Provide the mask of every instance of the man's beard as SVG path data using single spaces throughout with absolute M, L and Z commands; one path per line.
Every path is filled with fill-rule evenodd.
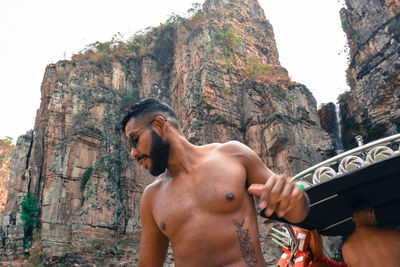
M 151 128 L 152 134 L 152 141 L 150 153 L 150 157 L 152 162 L 150 170 L 150 174 L 154 176 L 157 176 L 163 173 L 168 166 L 169 153 L 170 149 L 170 145 L 168 141 L 161 137 L 152 129 Z

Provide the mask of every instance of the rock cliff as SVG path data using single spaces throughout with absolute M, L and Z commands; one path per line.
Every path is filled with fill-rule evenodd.
M 347 36 L 350 52 L 350 61 L 347 73 L 347 80 L 351 90 L 340 96 L 339 101 L 346 105 L 342 114 L 344 121 L 344 144 L 348 147 L 356 146 L 354 135 L 361 134 L 366 142 L 372 141 L 379 138 L 400 132 L 400 99 L 399 80 L 400 58 L 399 40 L 400 36 L 400 2 L 396 0 L 346 0 L 346 8 L 342 9 L 340 14 L 343 28 Z
M 8 139 L 3 139 L 5 140 L 0 140 L 0 211 L 1 213 L 4 209 L 7 202 L 8 196 L 10 177 L 10 165 L 11 159 L 14 149 L 14 145 L 12 144 L 12 140 Z
M 318 115 L 320 119 L 321 126 L 330 136 L 333 140 L 335 138 L 337 131 L 337 123 L 335 106 L 336 105 L 331 102 L 322 106 L 318 110 Z
M 153 178 L 131 161 L 124 136 L 118 125 L 125 109 L 142 97 L 155 96 L 170 104 L 177 112 L 185 135 L 193 143 L 223 142 L 234 139 L 245 143 L 253 149 L 272 170 L 292 175 L 326 158 L 333 150 L 332 141 L 320 125 L 314 97 L 304 85 L 291 81 L 285 69 L 280 65 L 272 28 L 256 0 L 207 0 L 201 10 L 198 6 L 190 18 L 171 17 L 166 23 L 135 36 L 128 43 L 117 40 L 105 43 L 97 42 L 68 61 L 61 61 L 46 68 L 41 89 L 42 99 L 33 131 L 19 138 L 13 158 L 8 203 L 1 217 L 0 258 L 7 259 L 18 257 L 28 250 L 32 261 L 83 263 L 82 254 L 89 253 L 92 258 L 86 262 L 133 264 L 137 256 L 138 234 L 140 230 L 139 207 L 142 190 Z M 21 218 L 21 202 L 28 200 L 28 192 L 38 202 L 40 222 L 30 227 Z M 271 256 L 266 256 L 273 266 L 280 255 L 280 248 L 263 244 L 270 250 L 276 249 Z

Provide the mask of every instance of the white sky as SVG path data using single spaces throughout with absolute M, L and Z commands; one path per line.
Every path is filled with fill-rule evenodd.
M 126 37 L 130 37 L 137 31 L 150 26 L 157 26 L 164 21 L 173 13 L 184 15 L 194 2 L 204 3 L 204 0 L 148 0 L 144 1 L 132 0 L 116 0 L 110 1 L 94 0 L 0 0 L 0 139 L 10 135 L 16 142 L 18 136 L 33 128 L 36 111 L 40 105 L 40 88 L 46 65 L 65 59 L 69 59 L 71 55 L 83 49 L 87 45 L 96 41 L 109 41 L 118 31 Z M 342 0 L 259 0 L 267 18 L 271 23 L 274 29 L 281 65 L 287 69 L 292 80 L 304 84 L 314 95 L 318 103 L 336 102 L 337 96 L 348 88 L 345 79 L 345 70 L 347 66 L 346 54 L 338 54 L 344 48 L 346 41 L 341 27 L 339 12 Z

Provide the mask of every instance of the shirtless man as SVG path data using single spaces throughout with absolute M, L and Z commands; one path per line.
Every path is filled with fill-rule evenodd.
M 184 136 L 180 128 L 175 112 L 167 105 L 154 99 L 144 99 L 130 108 L 122 121 L 122 125 L 131 147 L 131 157 L 158 178 L 144 190 L 141 205 L 142 236 L 139 257 L 139 266 L 162 266 L 165 259 L 169 243 L 172 245 L 175 264 L 178 267 L 212 267 L 229 266 L 233 267 L 266 266 L 261 249 L 257 224 L 257 215 L 252 195 L 260 198 L 259 205 L 261 209 L 267 206 L 266 215 L 269 216 L 274 212 L 292 222 L 300 222 L 307 216 L 309 205 L 308 198 L 299 187 L 291 182 L 284 175 L 277 175 L 265 166 L 261 160 L 251 149 L 239 142 L 235 141 L 198 146 L 191 144 Z
M 377 224 L 373 207 L 366 201 L 361 199 L 354 202 L 351 207 L 352 219 L 356 226 L 352 235 L 347 239 L 342 248 L 342 253 L 345 263 L 350 267 L 360 267 L 395 266 L 400 266 L 400 231 L 393 229 L 383 229 L 376 226 Z

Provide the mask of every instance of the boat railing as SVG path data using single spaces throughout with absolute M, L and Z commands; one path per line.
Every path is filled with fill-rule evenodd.
M 356 138 L 357 142 L 360 146 L 337 155 L 315 165 L 297 174 L 290 179 L 293 181 L 302 181 L 311 175 L 315 174 L 317 170 L 325 167 L 325 178 L 331 178 L 336 175 L 340 173 L 340 169 L 337 173 L 333 170 L 330 170 L 327 168 L 342 161 L 347 158 L 353 161 L 350 170 L 360 167 L 362 165 L 371 163 L 377 161 L 381 160 L 399 153 L 400 146 L 393 150 L 387 146 L 392 145 L 396 143 L 400 143 L 400 134 L 397 134 L 387 137 L 368 143 L 364 145 L 359 135 Z M 360 159 L 356 158 L 356 155 L 366 154 L 364 153 L 369 153 L 366 155 L 367 159 L 366 160 L 362 159 L 362 163 Z M 313 181 L 314 183 L 314 176 Z
M 359 146 L 328 159 L 309 168 L 297 174 L 291 179 L 304 188 L 308 187 L 310 185 L 305 179 L 312 175 L 313 175 L 312 182 L 315 184 L 334 177 L 339 174 L 353 170 L 365 165 L 382 160 L 400 153 L 400 134 L 397 134 L 377 140 L 364 145 L 361 136 L 357 136 L 356 140 Z M 284 226 L 285 230 L 278 229 L 277 227 L 272 227 L 270 233 L 273 242 L 282 247 L 290 251 L 292 255 L 287 255 L 291 260 L 296 251 L 299 241 L 291 225 L 286 223 Z M 337 173 L 333 168 L 329 167 L 335 165 L 338 164 L 339 169 Z M 394 150 L 391 148 L 397 146 Z M 346 166 L 342 163 L 347 163 L 347 166 Z M 359 156 L 366 157 L 363 159 Z

